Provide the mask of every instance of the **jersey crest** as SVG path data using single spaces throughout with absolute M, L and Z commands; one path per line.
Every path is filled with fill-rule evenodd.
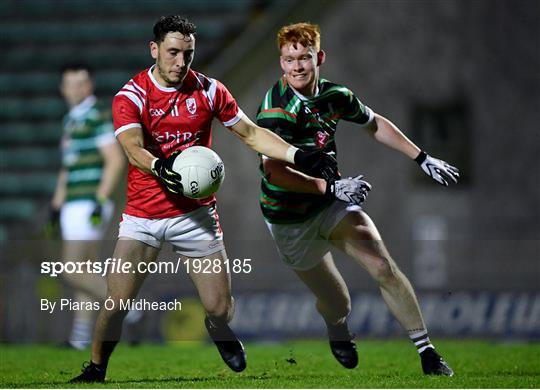
M 193 98 L 190 98 L 186 99 L 186 107 L 189 113 L 193 115 L 196 112 L 197 108 L 197 104 L 195 99 Z

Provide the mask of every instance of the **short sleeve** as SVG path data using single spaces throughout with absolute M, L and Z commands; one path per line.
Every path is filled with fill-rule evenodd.
M 116 142 L 116 140 L 114 134 L 113 127 L 112 123 L 108 122 L 106 122 L 101 125 L 98 130 L 98 134 L 96 138 L 96 144 L 98 147 L 102 147 Z
M 238 122 L 242 118 L 243 114 L 242 110 L 238 106 L 236 101 L 232 95 L 224 85 L 220 81 L 215 80 L 216 86 L 216 90 L 214 104 L 214 111 L 216 118 L 222 122 L 224 126 L 228 127 L 232 126 Z
M 101 109 L 97 109 L 95 113 L 93 120 L 91 121 L 91 125 L 97 146 L 100 147 L 116 142 L 114 135 L 114 130 L 113 125 L 111 122 L 111 118 L 110 111 Z
M 112 110 L 114 130 L 114 135 L 117 136 L 124 131 L 136 127 L 141 127 L 141 108 L 127 96 L 117 94 L 113 100 L 112 106 Z
M 373 118 L 373 113 L 371 109 L 363 104 L 350 90 L 346 89 L 345 93 L 346 97 L 345 99 L 346 103 L 343 110 L 342 115 L 342 119 L 363 125 L 369 124 Z

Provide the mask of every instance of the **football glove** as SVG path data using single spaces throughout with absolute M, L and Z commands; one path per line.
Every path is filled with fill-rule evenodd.
M 107 199 L 103 197 L 96 197 L 94 206 L 93 210 L 90 216 L 90 221 L 91 225 L 96 226 L 98 226 L 102 224 L 103 220 L 103 215 L 102 217 L 103 209 L 103 205 L 106 201 Z
M 175 158 L 182 152 L 178 151 L 174 151 L 168 158 L 163 158 L 155 159 L 152 163 L 151 172 L 158 177 L 163 181 L 168 191 L 177 194 L 183 194 L 183 186 L 181 182 L 182 177 L 179 173 L 175 172 L 172 168 Z
M 353 178 L 351 177 L 334 181 L 328 181 L 325 195 L 328 197 L 333 197 L 341 201 L 353 204 L 360 205 L 365 201 L 372 187 L 367 181 L 363 180 L 363 175 L 359 175 Z
M 429 155 L 422 150 L 419 155 L 414 159 L 420 166 L 423 171 L 435 181 L 442 185 L 447 186 L 451 183 L 457 183 L 457 179 L 459 178 L 459 170 L 455 167 L 442 160 L 434 158 Z
M 294 164 L 299 167 L 301 171 L 314 177 L 323 178 L 328 181 L 339 179 L 340 175 L 337 166 L 337 160 L 333 157 L 322 150 L 321 149 L 308 152 L 298 148 L 294 156 Z
M 55 208 L 51 206 L 48 219 L 43 229 L 43 233 L 46 237 L 51 239 L 56 238 L 60 236 L 60 210 Z

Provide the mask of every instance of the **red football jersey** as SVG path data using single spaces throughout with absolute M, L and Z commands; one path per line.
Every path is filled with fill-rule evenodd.
M 227 127 L 236 124 L 243 115 L 234 98 L 222 83 L 192 70 L 188 72 L 180 88 L 162 87 L 151 74 L 153 67 L 138 74 L 132 79 L 116 94 L 112 104 L 115 136 L 134 127 L 141 127 L 144 135 L 144 148 L 155 156 L 161 158 L 167 157 L 176 150 L 182 150 L 195 145 L 211 147 L 211 124 L 214 116 Z M 164 218 L 176 216 L 192 211 L 201 206 L 210 204 L 216 200 L 214 196 L 197 200 L 174 194 L 166 190 L 160 179 L 151 174 L 143 172 L 130 164 L 128 168 L 128 182 L 126 214 L 146 218 Z

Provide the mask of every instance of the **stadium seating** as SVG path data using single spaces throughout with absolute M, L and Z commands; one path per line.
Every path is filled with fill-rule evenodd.
M 41 22 L 29 25 L 25 23 L 7 23 L 2 27 L 7 30 L 2 35 L 0 42 L 22 43 L 30 42 L 34 45 L 46 43 L 52 44 L 65 43 L 75 43 L 79 45 L 109 40 L 116 42 L 145 42 L 151 38 L 150 30 L 141 28 L 145 21 L 130 21 L 120 24 L 114 24 L 109 21 L 91 21 L 71 22 L 57 22 L 53 24 L 46 22 Z M 234 24 L 234 17 L 221 24 L 215 24 L 212 19 L 204 23 L 197 23 L 201 30 L 201 37 L 213 39 L 226 32 L 229 27 L 228 24 Z
M 67 108 L 59 93 L 60 70 L 64 64 L 71 62 L 84 62 L 94 68 L 97 96 L 108 105 L 116 91 L 136 73 L 152 64 L 148 49 L 152 25 L 160 15 L 182 13 L 198 24 L 198 38 L 204 39 L 204 44 L 198 45 L 194 66 L 201 71 L 220 50 L 247 26 L 254 13 L 266 6 L 271 0 L 227 0 L 223 1 L 203 0 L 184 0 L 180 2 L 165 0 L 133 0 L 128 2 L 119 0 L 5 0 L 0 3 L 0 42 L 8 53 L 0 64 L 0 120 L 2 127 L 0 134 L 0 167 L 2 174 L 0 185 L 0 240 L 24 238 L 36 233 L 29 230 L 38 228 L 45 215 L 55 185 L 56 175 L 60 166 L 59 142 L 61 137 L 60 122 Z
M 26 220 L 32 217 L 32 216 L 36 211 L 36 204 L 30 200 L 6 199 L 0 201 L 0 208 L 1 212 L 0 216 L 3 221 L 10 221 Z M 1 233 L 0 231 L 0 237 L 2 237 L 2 232 L 4 231 L 3 228 Z
M 3 157 L 0 161 L 0 168 L 3 172 L 7 172 L 11 173 L 15 171 L 21 171 L 21 172 L 49 170 L 55 169 L 59 166 L 57 162 L 60 156 L 60 151 L 54 152 L 46 148 L 39 146 L 34 146 L 32 147 L 21 147 L 3 151 Z
M 3 145 L 2 150 L 2 157 L 5 151 L 14 147 L 25 145 L 29 143 L 29 134 L 32 134 L 31 139 L 32 142 L 40 146 L 47 147 L 53 146 L 58 147 L 60 136 L 61 138 L 61 129 L 57 121 L 47 122 L 43 121 L 38 125 L 39 131 L 33 131 L 36 129 L 36 125 L 30 122 L 14 121 L 6 124 L 0 132 L 0 145 Z

